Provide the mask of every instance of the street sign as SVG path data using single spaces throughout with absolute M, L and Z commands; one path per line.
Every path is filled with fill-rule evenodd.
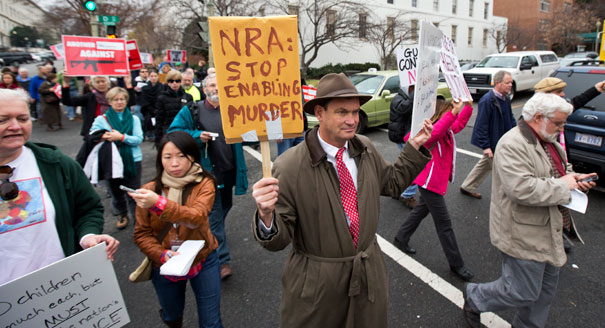
M 104 25 L 114 25 L 119 22 L 119 16 L 109 16 L 99 15 L 98 17 L 98 21 Z

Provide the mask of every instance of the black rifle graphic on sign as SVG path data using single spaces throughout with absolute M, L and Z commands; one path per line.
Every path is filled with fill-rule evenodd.
M 71 67 L 73 68 L 81 64 L 84 64 L 84 70 L 86 70 L 91 64 L 94 72 L 98 72 L 98 68 L 97 64 L 120 64 L 123 62 L 119 62 L 108 60 L 74 60 L 70 62 Z

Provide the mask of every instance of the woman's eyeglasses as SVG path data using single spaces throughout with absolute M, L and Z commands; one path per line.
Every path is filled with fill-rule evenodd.
M 170 79 L 166 81 L 168 82 L 166 83 L 181 83 L 181 79 L 174 80 Z
M 13 174 L 14 169 L 9 166 L 5 165 L 0 167 L 0 197 L 2 200 L 9 201 L 15 199 L 19 194 L 19 189 L 16 183 L 9 181 Z

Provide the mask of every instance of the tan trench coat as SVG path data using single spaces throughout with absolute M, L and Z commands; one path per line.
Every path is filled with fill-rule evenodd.
M 363 136 L 357 136 L 349 141 L 349 155 L 356 160 L 358 168 L 358 203 L 360 223 L 360 232 L 357 249 L 354 247 L 341 202 L 337 173 L 319 144 L 316 128 L 307 133 L 304 142 L 285 153 L 276 160 L 273 167 L 273 176 L 279 180 L 279 196 L 275 213 L 276 235 L 265 241 L 260 239 L 254 217 L 253 228 L 256 238 L 262 246 L 271 251 L 283 250 L 291 241 L 293 245 L 286 263 L 282 278 L 281 327 L 387 327 L 387 287 L 388 281 L 385 264 L 375 236 L 377 229 L 380 205 L 380 195 L 397 196 L 411 183 L 429 161 L 431 156 L 426 147 L 417 152 L 408 142 L 394 165 L 386 162 L 368 139 Z
M 501 251 L 515 258 L 549 263 L 560 268 L 566 261 L 562 236 L 562 216 L 557 206 L 571 202 L 571 195 L 567 183 L 561 179 L 552 179 L 553 173 L 548 156 L 529 126 L 522 119 L 518 126 L 505 134 L 498 143 L 494 157 L 493 168 L 492 194 L 490 208 L 490 236 L 492 244 Z M 559 144 L 554 143 L 564 163 L 568 163 L 565 152 Z M 573 173 L 571 165 L 567 164 L 566 173 Z

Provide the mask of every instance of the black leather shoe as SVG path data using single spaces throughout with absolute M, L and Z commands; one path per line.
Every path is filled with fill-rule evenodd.
M 483 326 L 481 326 L 480 317 L 480 312 L 473 310 L 467 300 L 467 296 L 466 292 L 468 283 L 465 283 L 463 289 L 463 300 L 464 298 L 463 313 L 464 317 L 469 327 L 474 328 L 479 328 Z
M 470 281 L 474 276 L 474 275 L 469 269 L 464 266 L 459 266 L 461 267 L 450 267 L 451 271 L 457 275 L 460 278 L 465 281 Z
M 410 254 L 414 254 L 416 253 L 416 249 L 409 247 L 407 243 L 405 244 L 401 242 L 394 238 L 393 245 L 405 253 Z

